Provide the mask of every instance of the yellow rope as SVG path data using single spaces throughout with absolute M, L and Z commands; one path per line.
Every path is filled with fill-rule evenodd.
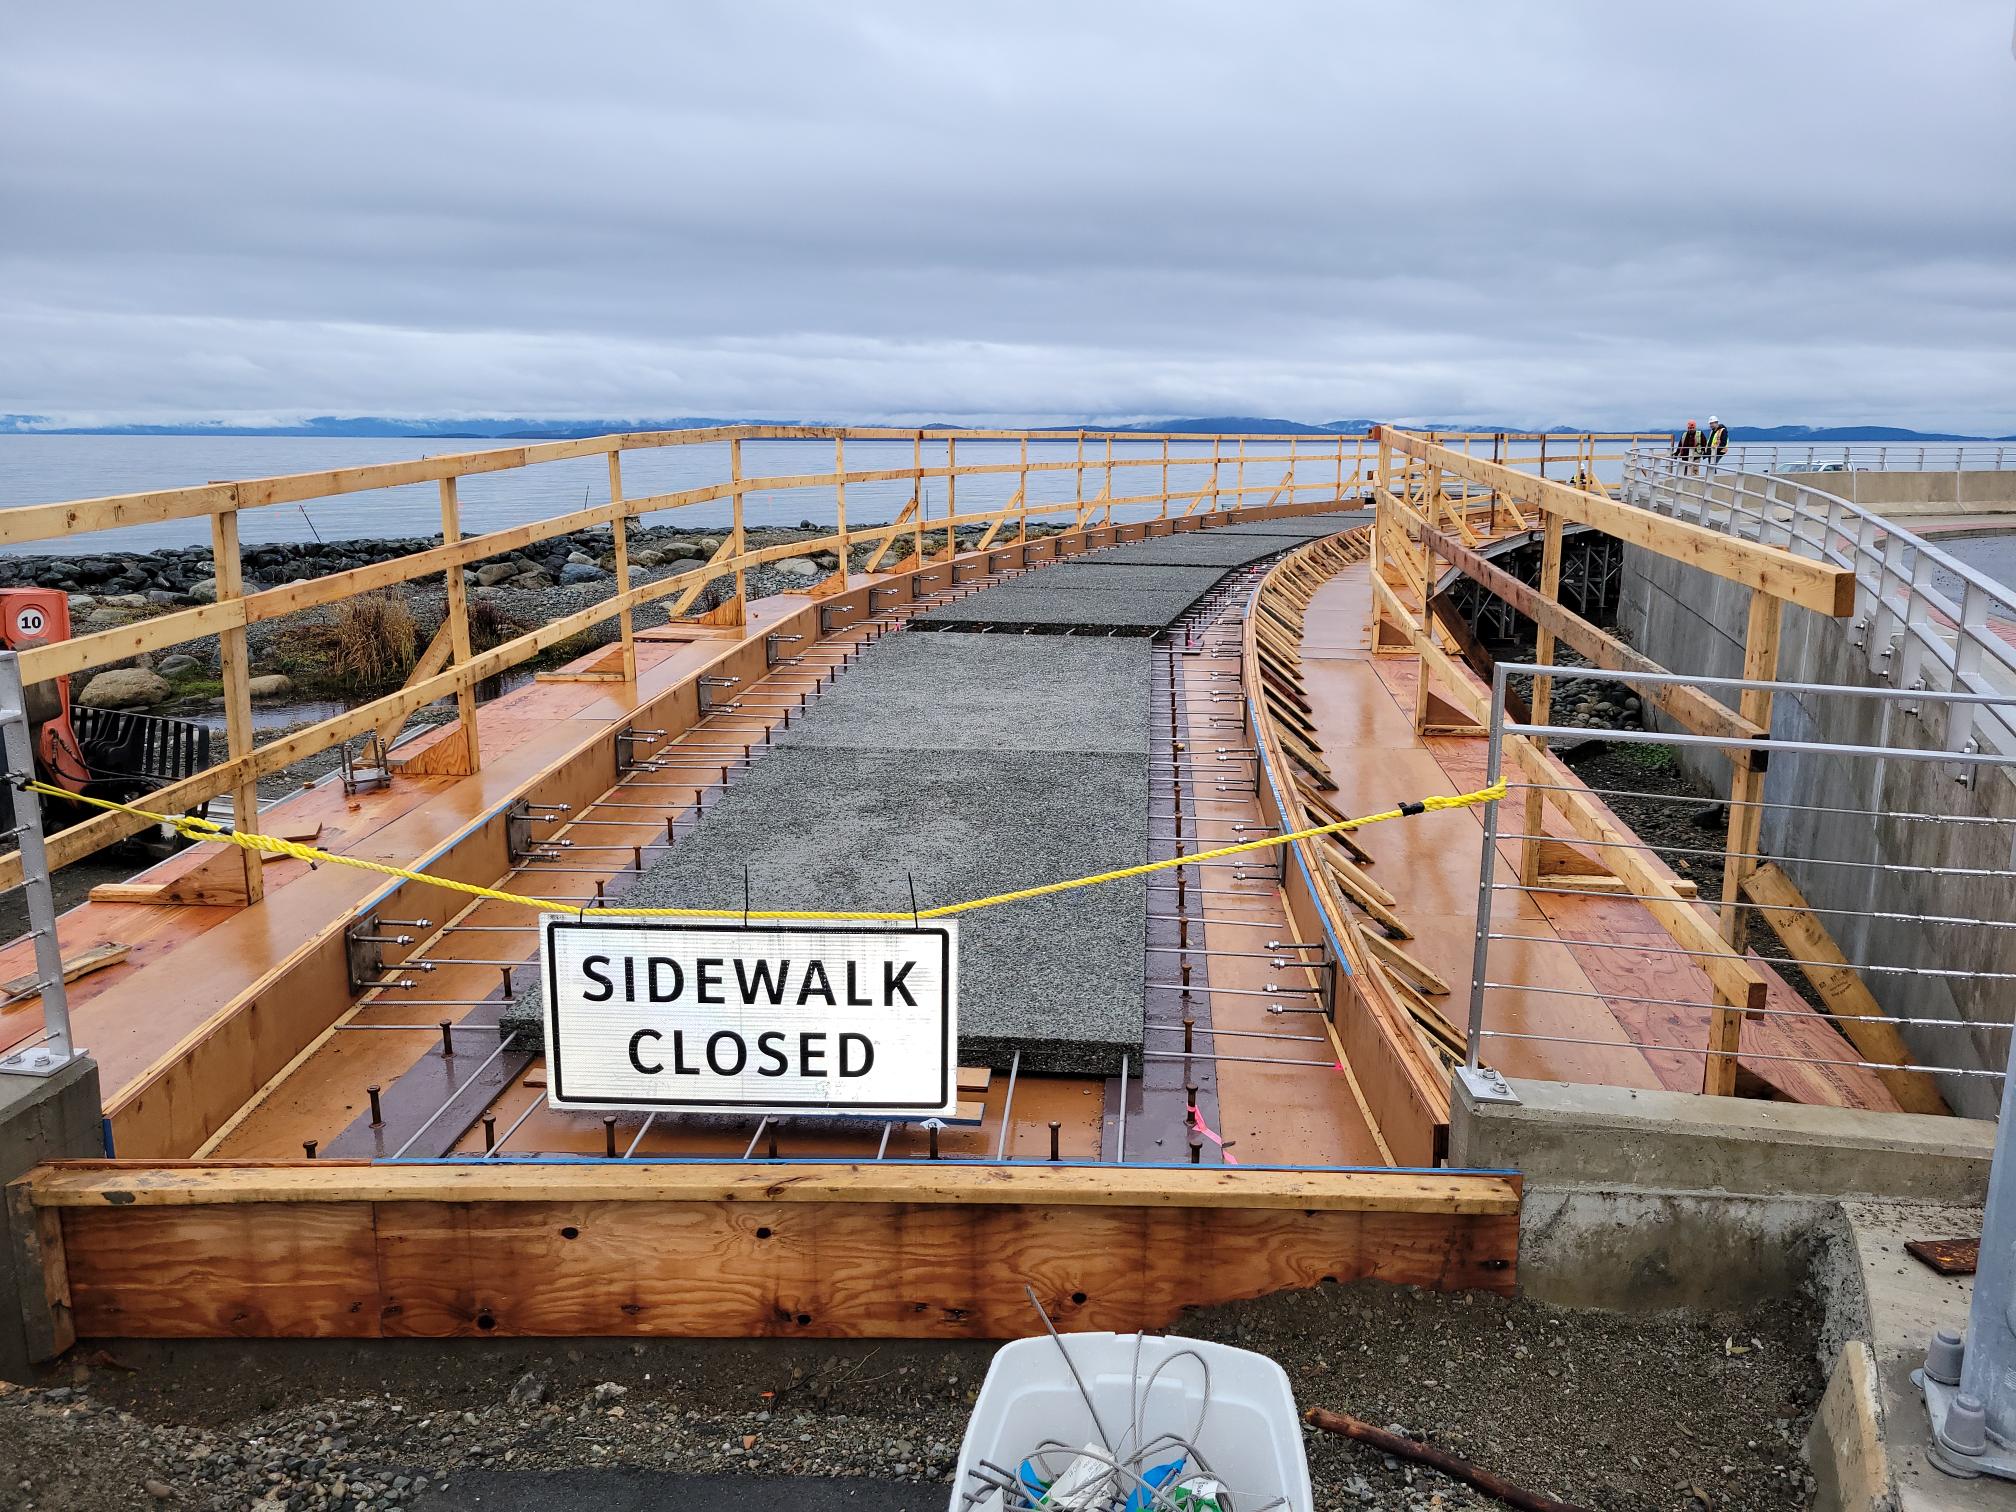
M 1338 833 L 1417 813 L 1455 809 L 1503 798 L 1508 787 L 1504 778 L 1489 786 L 1464 794 L 1431 797 L 1382 812 L 1139 865 L 916 911 L 827 911 L 609 907 L 596 906 L 593 911 L 602 916 L 743 919 L 800 919 L 889 922 L 950 917 L 977 910 Z M 25 790 L 167 825 L 192 840 L 217 842 L 319 864 L 334 864 L 546 912 L 582 912 L 583 906 L 521 895 L 327 851 L 277 837 L 233 831 L 200 817 L 157 814 L 137 807 L 80 795 L 34 779 L 18 784 Z

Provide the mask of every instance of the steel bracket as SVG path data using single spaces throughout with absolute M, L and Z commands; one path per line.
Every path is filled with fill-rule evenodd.
M 1489 1066 L 1458 1066 L 1455 1074 L 1459 1083 L 1477 1102 L 1514 1106 L 1521 1106 L 1521 1100 L 1506 1079 L 1497 1071 Z

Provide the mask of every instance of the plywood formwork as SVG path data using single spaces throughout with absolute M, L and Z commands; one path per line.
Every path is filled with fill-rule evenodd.
M 784 1161 L 739 1165 L 720 1191 L 671 1190 L 663 1164 L 601 1165 L 602 1122 L 545 1110 L 537 1063 L 510 1078 L 493 1111 L 524 1124 L 528 1149 L 592 1157 L 585 1165 L 485 1161 L 474 1125 L 451 1141 L 460 1166 L 297 1164 L 253 1179 L 220 1162 L 172 1163 L 199 1150 L 282 1152 L 354 1121 L 366 1086 L 398 1078 L 428 1054 L 436 1031 L 412 1027 L 411 998 L 495 995 L 498 965 L 445 965 L 419 993 L 359 995 L 348 980 L 341 930 L 365 910 L 476 927 L 500 914 L 434 887 L 288 861 L 266 868 L 267 898 L 246 908 L 92 904 L 65 919 L 65 947 L 87 948 L 116 928 L 130 958 L 78 983 L 78 1013 L 105 1062 L 117 1147 L 155 1164 L 65 1174 L 30 1193 L 52 1293 L 85 1331 L 345 1334 L 539 1332 L 999 1333 L 1027 1329 L 1019 1286 L 1032 1280 L 1077 1327 L 1132 1327 L 1169 1321 L 1182 1306 L 1364 1275 L 1428 1285 L 1510 1286 L 1516 1250 L 1516 1181 L 1265 1166 L 1403 1157 L 1379 1137 L 1345 1063 L 1228 1069 L 1245 1169 L 1073 1166 L 1105 1154 L 1096 1080 L 995 1077 L 972 1094 L 983 1126 L 943 1131 L 944 1163 L 923 1168 L 923 1190 L 889 1184 L 926 1145 L 921 1129 L 885 1134 L 891 1162 L 843 1190 L 804 1158 L 842 1149 L 844 1135 L 791 1131 Z M 392 789 L 346 799 L 326 786 L 291 799 L 269 822 L 317 827 L 329 847 L 487 885 L 509 873 L 505 812 L 516 801 L 584 806 L 611 790 L 623 727 L 697 728 L 702 674 L 762 686 L 783 636 L 852 654 L 862 624 L 963 584 L 962 574 L 1055 559 L 1130 538 L 1127 527 L 1097 528 L 1018 547 L 854 579 L 844 591 L 755 601 L 741 626 L 682 625 L 636 635 L 634 683 L 534 683 L 480 710 L 480 765 L 452 728 L 412 744 Z M 739 1154 L 740 1133 L 624 1127 L 628 1147 L 651 1154 Z M 1264 964 L 1228 963 L 1224 982 L 1257 1001 L 1219 1024 L 1229 1033 L 1262 1034 Z M 693 1276 L 725 1265 L 756 1280 L 690 1301 Z M 1251 923 L 1212 923 L 1212 947 L 1258 955 Z M 545 896 L 593 895 L 590 867 L 557 866 Z M 649 780 L 677 807 L 706 779 L 664 772 Z M 609 832 L 618 849 L 646 845 L 658 818 Z M 601 1171 L 657 1172 L 620 1191 L 595 1186 Z M 1062 1161 L 1035 1174 L 1001 1161 L 1043 1160 L 1056 1127 Z M 901 1276 L 907 1312 L 862 1278 Z M 1266 812 L 1226 799 L 1223 813 L 1258 822 Z M 483 1257 L 508 1259 L 508 1289 Z

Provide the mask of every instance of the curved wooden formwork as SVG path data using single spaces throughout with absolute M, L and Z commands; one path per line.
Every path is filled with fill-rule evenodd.
M 1347 831 L 1293 842 L 1295 866 L 1284 873 L 1284 891 L 1299 925 L 1327 940 L 1346 971 L 1331 975 L 1329 1006 L 1341 1064 L 1392 1154 L 1404 1164 L 1433 1163 L 1448 1122 L 1450 1068 L 1461 1055 L 1461 1042 L 1423 995 L 1448 993 L 1448 984 L 1404 948 L 1412 933 L 1396 909 L 1399 901 L 1370 871 L 1372 858 Z M 1303 830 L 1347 819 L 1325 795 L 1335 790 L 1329 761 L 1351 759 L 1352 752 L 1325 753 L 1318 742 L 1301 670 L 1306 608 L 1319 588 L 1338 572 L 1364 564 L 1372 547 L 1371 527 L 1315 542 L 1288 555 L 1271 570 L 1255 594 L 1247 632 L 1247 678 L 1267 779 L 1262 788 L 1273 822 L 1285 830 Z

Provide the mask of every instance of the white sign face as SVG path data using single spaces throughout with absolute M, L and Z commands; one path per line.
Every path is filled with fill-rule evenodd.
M 548 1104 L 566 1108 L 791 1114 L 830 1113 L 918 1117 L 950 1115 L 956 1104 L 956 925 L 948 920 L 920 928 L 862 927 L 827 921 L 767 921 L 746 927 L 697 922 L 617 921 L 548 914 L 543 919 Z
M 41 636 L 48 628 L 47 617 L 44 609 L 39 606 L 29 605 L 17 610 L 15 622 L 17 634 L 25 638 Z

